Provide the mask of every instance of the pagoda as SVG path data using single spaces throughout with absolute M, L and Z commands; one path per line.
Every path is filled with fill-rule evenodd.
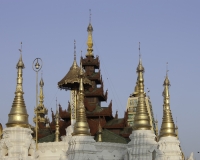
M 134 119 L 135 117 L 138 104 L 139 94 L 139 80 L 137 77 L 137 79 L 134 91 L 129 97 L 127 101 L 127 105 L 126 108 L 128 116 L 127 123 L 127 124 L 129 127 L 133 127 L 134 125 L 134 121 L 135 123 Z M 150 98 L 150 96 L 146 96 L 148 95 L 144 92 L 144 97 L 147 108 L 148 114 L 149 114 L 151 129 L 155 134 L 156 136 L 156 140 L 158 140 L 158 124 L 157 120 L 155 120 L 153 112 L 152 104 Z M 139 44 L 139 52 L 140 50 L 140 42 Z M 141 55 L 140 56 L 141 58 Z
M 88 82 L 87 88 L 84 84 L 84 93 L 85 97 L 84 100 L 84 104 L 86 111 L 87 123 L 88 121 L 91 136 L 95 136 L 95 139 L 98 140 L 99 130 L 99 124 L 102 128 L 101 132 L 102 136 L 102 142 L 111 142 L 126 143 L 130 140 L 129 137 L 133 129 L 130 127 L 127 128 L 127 113 L 126 111 L 123 118 L 118 118 L 117 113 L 114 117 L 112 114 L 112 100 L 107 107 L 102 107 L 100 102 L 106 102 L 108 95 L 108 90 L 104 91 L 104 86 L 100 70 L 100 61 L 98 56 L 95 57 L 93 53 L 93 41 L 92 37 L 93 29 L 91 22 L 90 22 L 87 28 L 88 35 L 87 46 L 87 52 L 84 58 L 81 55 L 81 61 L 83 68 L 85 71 L 84 78 L 90 80 L 88 81 L 83 79 L 83 83 Z M 61 119 L 61 121 L 69 126 L 74 122 L 70 119 L 75 119 L 72 113 L 74 109 L 74 103 L 76 104 L 73 99 L 79 99 L 78 98 L 71 98 L 69 105 L 67 110 L 63 110 L 61 106 L 59 108 L 59 112 Z M 58 86 L 61 90 L 67 88 L 71 90 L 71 97 L 73 97 L 72 91 L 74 90 L 78 91 L 79 81 L 74 82 L 78 85 L 67 85 L 73 81 L 68 82 L 66 77 L 68 77 L 69 72 L 62 80 L 58 82 Z M 76 74 L 74 70 L 73 76 L 78 78 L 78 74 L 80 69 L 74 59 L 74 63 L 70 69 L 71 71 L 75 65 L 76 67 Z M 65 128 L 60 127 L 61 136 L 66 135 Z

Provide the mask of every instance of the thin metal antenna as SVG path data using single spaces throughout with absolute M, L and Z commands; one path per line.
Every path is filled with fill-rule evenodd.
M 168 76 L 168 71 L 169 73 L 168 66 L 168 61 L 166 64 L 166 76 Z
M 139 58 L 141 61 L 141 57 L 140 46 L 140 41 L 139 43 Z
M 76 40 L 74 40 L 74 60 L 76 60 Z
M 81 58 L 82 56 L 82 49 L 81 51 Z
M 92 13 L 91 15 L 91 9 L 89 9 L 89 22 L 91 25 L 91 17 Z
M 22 41 L 21 44 L 21 49 L 19 49 L 21 55 L 22 53 Z

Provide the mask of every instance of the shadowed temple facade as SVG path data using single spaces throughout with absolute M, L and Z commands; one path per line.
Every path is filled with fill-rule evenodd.
M 108 102 L 108 106 L 101 106 L 102 102 L 107 102 L 108 95 L 108 91 L 104 89 L 104 85 L 100 67 L 100 58 L 93 54 L 93 27 L 90 21 L 87 30 L 88 34 L 87 45 L 87 50 L 85 56 L 81 56 L 79 66 L 77 62 L 76 51 L 76 43 L 74 40 L 74 56 L 71 67 L 67 70 L 65 75 L 58 80 L 58 88 L 64 92 L 70 92 L 70 97 L 65 97 L 69 99 L 68 108 L 63 108 L 60 103 L 55 111 L 51 110 L 52 117 L 48 119 L 48 109 L 44 104 L 44 96 L 43 90 L 45 83 L 42 77 L 39 83 L 39 97 L 38 104 L 34 110 L 35 116 L 33 119 L 35 126 L 30 126 L 25 101 L 23 97 L 23 75 L 23 70 L 25 67 L 22 56 L 22 50 L 20 50 L 20 56 L 16 66 L 17 72 L 17 79 L 15 95 L 5 128 L 0 125 L 1 140 L 0 141 L 0 160 L 186 160 L 182 151 L 178 135 L 178 127 L 175 126 L 170 105 L 170 90 L 169 92 L 170 83 L 167 72 L 164 80 L 163 87 L 163 113 L 162 124 L 160 130 L 158 128 L 158 121 L 154 118 L 153 108 L 150 97 L 145 93 L 144 88 L 145 81 L 144 74 L 145 69 L 142 63 L 139 46 L 139 63 L 135 65 L 136 69 L 137 77 L 136 83 L 134 91 L 127 99 L 127 104 L 124 104 L 125 112 L 123 118 L 119 118 L 117 111 L 113 116 L 112 101 Z M 193 154 L 187 159 L 188 160 L 193 160 Z

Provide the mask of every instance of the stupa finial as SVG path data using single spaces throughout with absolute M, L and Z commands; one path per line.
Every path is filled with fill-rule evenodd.
M 92 36 L 93 28 L 91 22 L 91 9 L 90 11 L 90 19 L 89 17 L 90 21 L 89 19 L 89 24 L 87 28 L 88 35 L 87 46 L 88 46 L 87 51 L 86 57 L 90 56 L 94 57 L 93 52 L 93 43 Z
M 169 90 L 170 82 L 168 78 L 168 74 L 166 74 L 166 75 L 163 86 L 164 86 L 163 96 L 164 100 L 163 109 L 163 115 L 161 128 L 160 133 L 160 137 L 170 136 L 175 137 L 176 137 L 175 128 L 175 126 L 172 115 L 170 108 L 170 97 Z
M 56 127 L 55 136 L 55 140 L 53 141 L 58 142 L 59 142 L 59 134 L 60 136 L 59 127 L 59 119 L 60 119 L 58 106 L 57 103 L 57 96 L 56 99 L 56 112 L 55 119 L 56 125 L 55 129 Z
M 79 91 L 78 98 L 79 96 L 77 111 L 77 115 L 76 122 L 74 126 L 74 129 L 73 136 L 86 136 L 84 135 L 88 136 L 90 135 L 88 122 L 87 121 L 85 108 L 84 103 L 84 95 L 83 78 L 84 74 L 82 66 L 82 61 L 80 67 L 81 67 L 80 72 L 80 80 Z
M 77 69 L 78 67 L 76 60 L 76 40 L 74 40 L 74 59 L 73 64 L 70 69 Z
M 17 70 L 17 84 L 15 93 L 15 97 L 13 102 L 11 110 L 8 116 L 9 116 L 8 123 L 5 125 L 8 127 L 20 127 L 29 128 L 28 116 L 24 100 L 23 95 L 24 94 L 22 85 L 23 83 L 23 70 L 25 67 L 22 58 L 22 41 L 21 43 L 21 49 L 19 49 L 20 53 L 20 57 L 18 62 L 16 66 Z
M 136 112 L 136 116 L 135 114 L 134 121 L 135 123 L 133 129 L 136 130 L 150 130 L 151 128 L 150 122 L 150 118 L 148 112 L 145 100 L 144 85 L 144 77 L 143 79 L 144 67 L 142 65 L 140 50 L 140 42 L 139 45 L 139 57 L 140 55 L 139 63 L 137 69 L 138 76 L 137 80 L 138 90 L 138 102 Z

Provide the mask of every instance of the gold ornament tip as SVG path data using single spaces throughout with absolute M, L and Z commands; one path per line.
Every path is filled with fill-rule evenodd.
M 18 62 L 16 66 L 17 69 L 20 68 L 24 69 L 25 67 L 25 66 L 22 59 L 22 54 L 20 52 L 20 57 Z
M 77 110 L 77 117 L 76 122 L 74 126 L 74 131 L 72 135 L 75 136 L 89 136 L 91 135 L 89 130 L 89 126 L 87 121 L 85 108 L 84 103 L 84 94 L 83 79 L 83 75 L 82 64 L 81 62 L 80 77 L 79 94 L 79 98 Z
M 42 87 L 44 86 L 44 82 L 42 77 L 39 84 L 41 88 Z

